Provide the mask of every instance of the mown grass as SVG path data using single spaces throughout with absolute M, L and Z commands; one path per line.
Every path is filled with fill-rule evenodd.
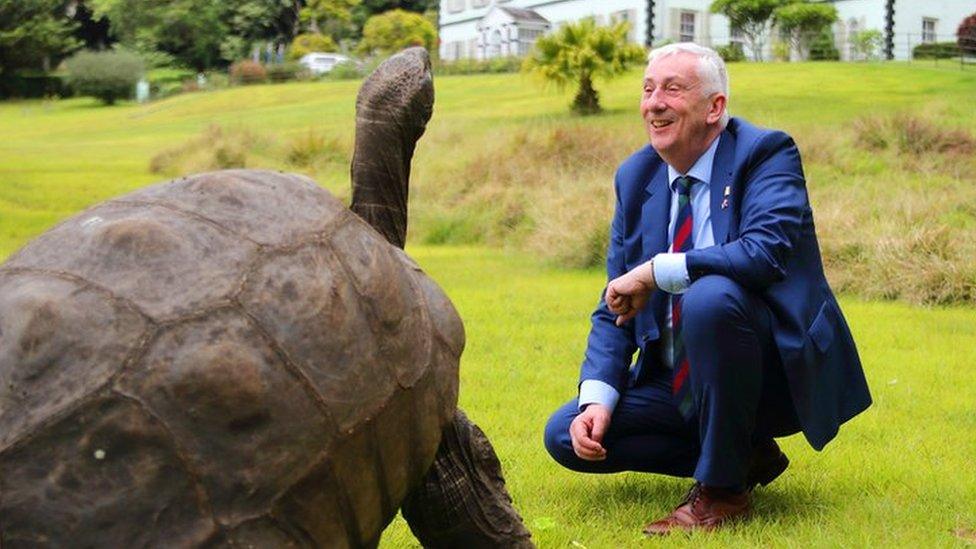
M 758 124 L 788 130 L 800 145 L 830 278 L 840 290 L 868 297 L 924 303 L 976 303 L 976 160 L 970 147 L 976 122 L 976 73 L 951 66 L 814 63 L 801 64 L 732 64 L 732 111 Z M 180 96 L 144 106 L 127 105 L 105 110 L 88 99 L 0 104 L 0 248 L 1 258 L 57 220 L 88 205 L 156 180 L 189 172 L 234 166 L 263 167 L 308 173 L 342 197 L 348 197 L 348 160 L 352 151 L 353 105 L 358 81 L 256 86 Z M 575 267 L 600 264 L 612 203 L 610 182 L 616 165 L 645 140 L 636 111 L 639 71 L 600 87 L 606 115 L 582 120 L 567 113 L 569 93 L 543 92 L 536 81 L 518 74 L 438 77 L 435 114 L 415 156 L 411 194 L 411 242 L 494 246 L 526 250 L 555 265 Z
M 725 532 L 678 537 L 652 543 L 656 546 L 925 547 L 964 545 L 951 531 L 976 527 L 976 438 L 976 410 L 973 406 L 976 371 L 972 367 L 976 342 L 976 313 L 970 308 L 917 308 L 906 305 L 845 299 L 841 302 L 858 344 L 875 402 L 870 409 L 843 427 L 837 439 L 818 454 L 799 435 L 781 441 L 793 464 L 774 484 L 756 491 L 754 520 Z M 507 484 L 539 547 L 619 548 L 646 544 L 639 531 L 644 523 L 670 511 L 689 485 L 687 481 L 649 475 L 588 476 L 563 470 L 549 459 L 542 445 L 542 428 L 550 412 L 573 396 L 588 327 L 588 317 L 605 280 L 599 270 L 571 271 L 540 267 L 527 256 L 478 248 L 430 247 L 408 247 L 408 252 L 444 287 L 465 321 L 467 344 L 461 363 L 461 406 L 488 434 L 502 461 Z M 383 547 L 417 546 L 403 521 L 399 519 L 384 534 Z

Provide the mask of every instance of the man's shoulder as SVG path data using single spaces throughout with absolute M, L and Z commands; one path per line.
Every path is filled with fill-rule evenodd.
M 641 178 L 650 171 L 654 170 L 664 162 L 653 148 L 648 144 L 634 152 L 619 165 L 617 173 L 617 177 L 625 182 L 628 179 L 636 177 Z
M 793 143 L 792 138 L 785 132 L 781 130 L 766 128 L 755 125 L 742 118 L 732 117 L 729 122 L 724 133 L 728 133 L 735 141 L 735 148 L 739 157 L 744 152 L 754 151 L 757 147 L 764 148 L 774 148 Z

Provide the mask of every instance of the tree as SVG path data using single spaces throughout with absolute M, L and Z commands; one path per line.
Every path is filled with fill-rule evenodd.
M 836 21 L 838 17 L 836 8 L 832 5 L 817 3 L 794 3 L 778 7 L 774 12 L 774 21 L 781 31 L 789 36 L 791 46 L 800 59 L 808 59 L 811 44 L 827 29 Z
M 714 0 L 710 7 L 710 12 L 724 14 L 729 20 L 731 27 L 741 32 L 751 51 L 755 61 L 762 61 L 769 23 L 775 9 L 783 5 L 786 0 Z
M 957 43 L 960 51 L 963 56 L 976 56 L 976 12 L 964 19 L 960 24 L 957 30 Z
M 22 68 L 40 69 L 47 71 L 56 59 L 80 47 L 81 42 L 72 35 L 77 26 L 67 13 L 65 0 L 0 0 L 0 78 Z
M 560 86 L 578 83 L 578 91 L 570 108 L 575 112 L 585 115 L 601 112 L 598 93 L 592 85 L 595 78 L 610 79 L 623 73 L 631 64 L 642 62 L 646 56 L 643 47 L 627 42 L 629 23 L 621 22 L 609 27 L 597 26 L 593 18 L 586 18 L 574 23 L 566 24 L 555 32 L 541 37 L 536 42 L 532 53 L 524 62 L 522 70 L 538 74 Z
M 108 17 L 113 35 L 126 47 L 141 53 L 165 52 L 184 65 L 200 71 L 223 64 L 224 59 L 221 53 L 221 45 L 228 34 L 228 27 L 226 23 L 227 5 L 223 0 L 172 0 L 165 2 L 154 0 L 90 0 L 97 17 Z
M 437 32 L 433 24 L 423 16 L 399 9 L 395 9 L 382 14 L 371 17 L 364 27 L 360 50 L 366 53 L 379 53 L 384 55 L 392 53 L 411 46 L 421 46 L 430 51 L 436 42 Z
M 311 33 L 325 33 L 337 41 L 343 38 L 351 37 L 354 33 L 354 27 L 352 23 L 352 9 L 359 5 L 360 0 L 305 0 L 305 6 L 300 11 L 300 18 L 302 22 Z
M 225 19 L 228 32 L 221 41 L 221 54 L 224 60 L 230 61 L 247 57 L 254 45 L 265 43 L 288 44 L 298 32 L 301 3 L 297 0 L 226 0 L 226 12 L 221 16 Z

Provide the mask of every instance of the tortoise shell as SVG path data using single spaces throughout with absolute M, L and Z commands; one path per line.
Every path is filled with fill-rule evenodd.
M 464 345 L 463 325 L 446 296 L 409 258 L 312 181 L 300 176 L 266 171 L 230 170 L 193 176 L 152 186 L 94 207 L 59 224 L 16 253 L 0 269 L 0 543 L 101 546 L 188 545 L 207 544 L 357 546 L 374 544 L 411 486 L 419 482 L 433 460 L 443 428 L 456 410 L 459 358 Z

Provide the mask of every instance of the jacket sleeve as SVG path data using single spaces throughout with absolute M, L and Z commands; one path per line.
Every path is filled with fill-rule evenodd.
M 787 263 L 799 239 L 805 212 L 809 209 L 808 201 L 799 153 L 792 139 L 783 132 L 770 132 L 756 142 L 745 163 L 746 172 L 739 211 L 739 233 L 736 239 L 727 243 L 689 251 L 685 257 L 691 281 L 713 273 L 725 276 L 748 288 L 759 291 L 785 278 Z
M 590 379 L 600 380 L 620 392 L 625 388 L 631 359 L 637 348 L 634 336 L 634 321 L 630 320 L 623 326 L 615 326 L 616 315 L 609 311 L 604 299 L 605 288 L 591 317 L 591 327 L 584 359 L 581 367 L 580 382 Z M 608 282 L 626 273 L 624 242 L 624 210 L 621 204 L 618 173 L 615 182 L 615 210 L 610 231 L 610 240 L 607 253 L 607 268 Z

